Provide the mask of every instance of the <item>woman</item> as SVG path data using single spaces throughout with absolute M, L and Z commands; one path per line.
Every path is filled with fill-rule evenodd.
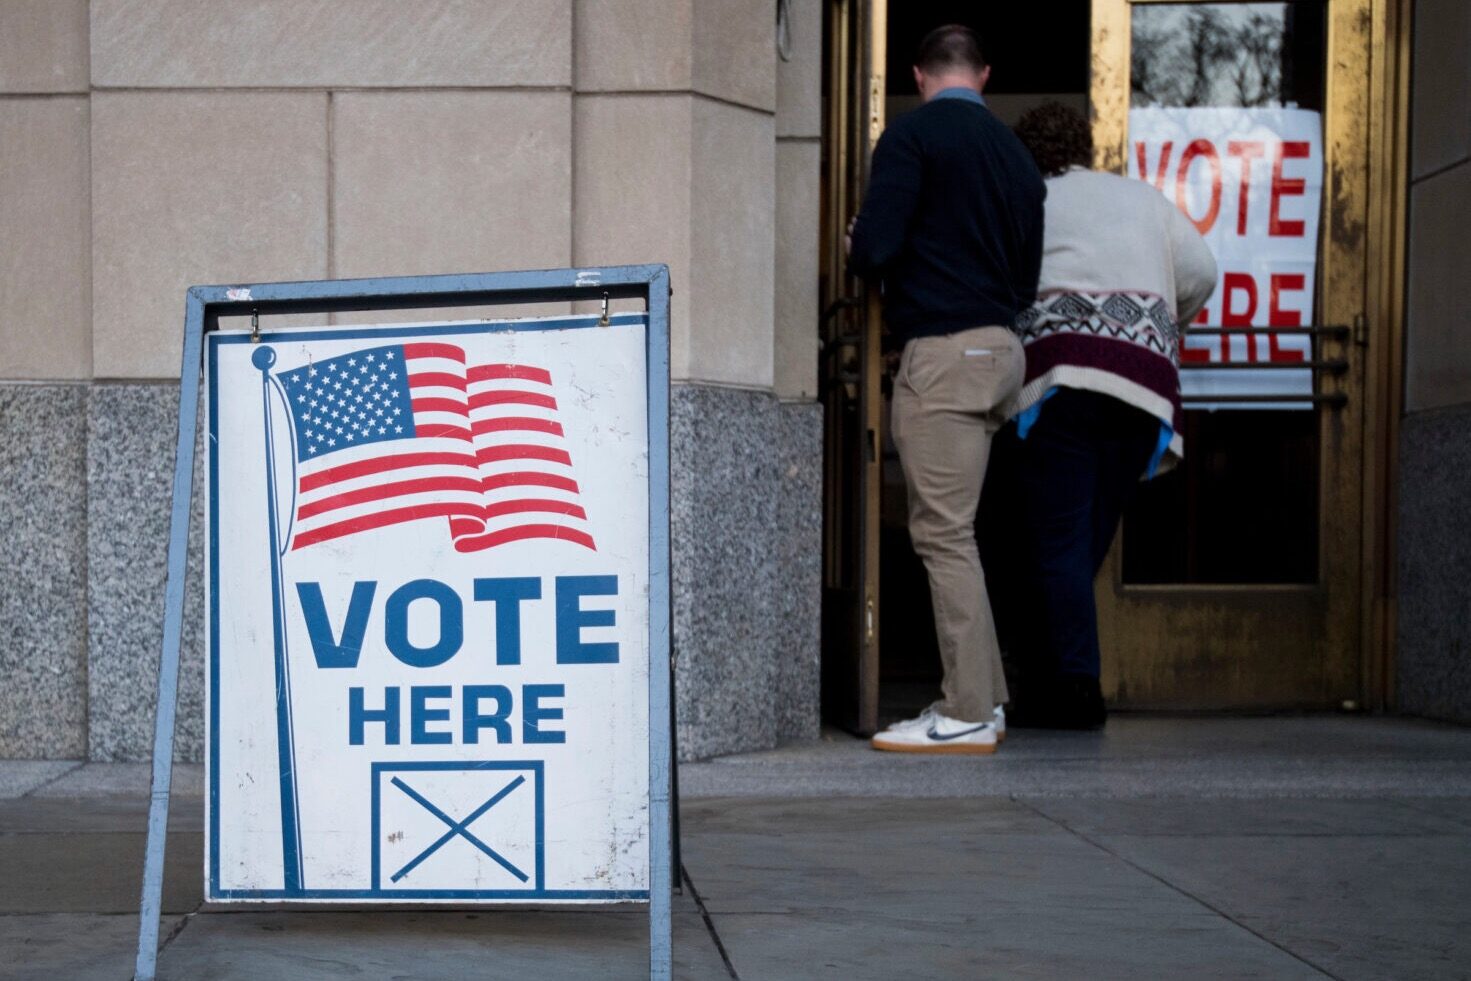
M 1093 582 L 1137 485 L 1183 455 L 1178 367 L 1180 326 L 1191 322 L 1207 301 L 1217 280 L 1215 260 L 1191 221 L 1148 183 L 1088 169 L 1093 151 L 1088 123 L 1078 111 L 1050 102 L 1025 114 L 1015 129 L 1046 179 L 1044 254 L 1036 302 L 1019 316 L 1016 326 L 1025 348 L 1026 370 L 1015 426 L 1007 429 L 997 466 L 1008 500 L 987 517 L 1012 523 L 1009 563 L 1018 567 L 1013 601 L 997 609 L 1009 658 L 1020 671 L 1018 696 L 1009 716 L 1013 725 L 1096 729 L 1107 717 L 1099 684 L 1100 660 Z

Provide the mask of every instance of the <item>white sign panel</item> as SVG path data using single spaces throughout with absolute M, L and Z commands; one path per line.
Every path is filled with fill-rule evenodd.
M 649 593 L 648 442 L 644 315 L 623 315 L 603 327 L 592 317 L 271 331 L 258 344 L 235 332 L 208 335 L 209 599 L 207 895 L 210 900 L 585 902 L 648 899 Z
M 1322 125 L 1319 112 L 1297 109 L 1188 108 L 1139 108 L 1130 111 L 1129 175 L 1152 183 L 1194 221 L 1216 257 L 1219 277 L 1215 293 L 1195 323 L 1226 327 L 1304 327 L 1312 324 L 1318 235 L 1323 181 Z M 1312 360 L 1310 335 L 1271 333 L 1254 336 L 1190 337 L 1188 332 L 1180 355 L 1184 363 L 1298 363 Z M 1187 396 L 1254 394 L 1311 395 L 1312 371 L 1304 370 L 1195 370 L 1182 373 L 1182 393 Z M 1277 404 L 1278 408 L 1308 408 L 1305 403 Z

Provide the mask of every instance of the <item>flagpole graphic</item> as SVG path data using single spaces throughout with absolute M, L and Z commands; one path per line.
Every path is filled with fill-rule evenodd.
M 303 878 L 291 713 L 290 672 L 288 661 L 281 563 L 283 552 L 279 539 L 278 487 L 275 466 L 275 444 L 271 400 L 272 382 L 270 370 L 277 360 L 274 348 L 263 346 L 252 352 L 252 362 L 261 372 L 262 386 L 269 544 L 272 587 L 273 636 L 277 711 L 277 736 L 284 885 L 287 894 L 298 893 L 303 890 Z

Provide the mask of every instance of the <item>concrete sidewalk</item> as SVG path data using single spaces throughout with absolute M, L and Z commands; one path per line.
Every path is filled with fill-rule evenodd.
M 1119 717 L 1104 734 L 1015 733 L 995 759 L 914 758 L 877 754 L 848 737 L 682 767 L 685 887 L 675 904 L 677 976 L 690 979 L 1103 978 L 1471 978 L 1471 943 L 1463 927 L 1471 901 L 1471 730 L 1406 721 L 1349 718 L 1177 719 Z M 644 973 L 645 930 L 642 912 L 279 912 L 200 909 L 202 817 L 199 768 L 180 767 L 171 824 L 161 976 L 168 979 L 505 978 L 638 978 Z M 146 766 L 0 763 L 0 978 L 126 979 L 130 975 L 146 798 Z

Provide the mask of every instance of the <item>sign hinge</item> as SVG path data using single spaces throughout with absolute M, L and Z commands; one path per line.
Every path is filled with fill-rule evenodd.
M 1367 347 L 1369 342 L 1369 332 L 1367 318 L 1364 314 L 1360 313 L 1355 316 L 1353 323 L 1353 339 L 1356 344 L 1362 347 Z

